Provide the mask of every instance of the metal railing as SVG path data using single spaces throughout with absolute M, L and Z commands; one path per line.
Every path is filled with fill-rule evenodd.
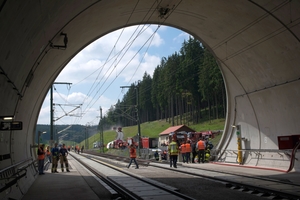
M 17 183 L 17 181 L 24 177 L 27 173 L 27 168 L 31 166 L 34 166 L 34 169 L 36 169 L 36 160 L 33 159 L 33 158 L 29 158 L 15 164 L 8 167 L 0 170 L 0 180 L 5 180 L 5 184 L 4 187 L 0 188 L 0 193 L 4 191 Z
M 300 141 L 293 149 L 287 149 L 283 150 L 275 149 L 250 149 L 232 150 L 228 149 L 224 150 L 220 149 L 213 149 L 210 151 L 211 159 L 212 160 L 218 161 L 225 162 L 226 158 L 227 158 L 228 154 L 233 155 L 235 155 L 237 160 L 238 154 L 238 152 L 241 151 L 245 154 L 245 153 L 249 153 L 250 156 L 252 156 L 252 154 L 255 154 L 258 160 L 259 159 L 263 159 L 263 154 L 266 153 L 278 153 L 282 158 L 284 154 L 285 155 L 290 159 L 290 166 L 288 170 L 285 171 L 287 172 L 291 171 L 294 166 L 294 161 L 299 159 L 296 158 L 296 154 L 300 145 Z

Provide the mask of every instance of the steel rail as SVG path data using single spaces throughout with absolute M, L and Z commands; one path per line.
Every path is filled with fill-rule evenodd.
M 86 156 L 81 154 L 81 156 L 92 160 L 100 164 L 110 168 L 119 172 L 127 175 L 138 180 L 153 186 L 162 190 L 169 193 L 186 200 L 195 200 L 195 199 L 184 194 L 178 192 L 174 190 L 167 188 L 149 180 L 139 177 L 135 175 L 119 169 L 120 168 L 118 168 L 106 163 L 106 162 L 99 160 L 99 158 L 92 157 L 91 159 L 91 156 Z M 115 186 L 111 187 L 115 189 L 116 185 L 118 186 L 116 187 L 121 187 L 122 189 L 122 191 L 128 191 L 126 192 L 132 195 L 137 199 L 142 199 L 141 197 L 137 196 L 133 193 L 130 191 L 129 191 L 124 187 L 122 185 L 112 181 L 109 181 Z M 97 155 L 93 155 L 93 156 L 97 156 L 98 157 Z M 149 163 L 149 162 L 150 161 L 146 162 Z M 103 176 L 101 175 L 100 175 L 101 177 Z
M 285 192 L 286 191 L 278 191 L 278 189 L 271 189 L 255 185 L 248 184 L 246 183 L 242 183 L 232 180 L 225 179 L 223 178 L 219 178 L 215 176 L 211 176 L 203 174 L 195 173 L 187 171 L 188 170 L 183 171 L 177 168 L 177 169 L 162 166 L 156 165 L 149 163 L 149 166 L 177 172 L 187 174 L 194 176 L 201 177 L 211 180 L 216 181 L 220 181 L 224 183 L 227 187 L 240 188 L 246 190 L 253 190 L 253 192 L 258 193 L 262 193 L 265 195 L 274 196 L 277 198 L 287 198 L 291 200 L 299 200 L 299 196 Z M 249 179 L 254 180 L 268 181 L 272 183 L 277 183 L 293 187 L 293 186 L 300 187 L 300 185 L 298 184 L 281 181 L 268 178 L 249 176 L 251 175 L 246 175 L 230 172 L 221 171 L 209 169 L 195 168 L 197 167 L 188 166 L 184 166 L 187 168 L 217 173 L 221 174 L 225 174 Z M 116 158 L 116 156 L 106 154 L 106 155 L 102 154 L 98 154 L 99 157 L 100 156 L 111 159 L 111 160 Z M 94 152 L 93 155 L 96 155 L 97 153 Z M 170 163 L 166 163 L 167 166 Z M 252 182 L 250 181 L 245 181 L 248 182 Z M 156 162 L 151 162 L 154 163 Z
M 92 173 L 105 183 L 116 191 L 120 196 L 126 199 L 138 200 L 142 198 L 140 198 L 135 196 L 129 191 L 125 189 L 119 187 L 113 182 L 102 175 L 96 170 L 92 167 L 83 162 L 79 159 L 78 159 L 74 156 L 71 155 L 73 154 L 68 154 L 70 155 L 78 162 L 86 168 Z

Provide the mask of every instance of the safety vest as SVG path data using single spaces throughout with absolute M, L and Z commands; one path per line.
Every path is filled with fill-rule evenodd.
M 204 141 L 200 140 L 199 140 L 197 144 L 198 146 L 198 150 L 204 150 L 205 149 L 205 145 Z
M 174 141 L 173 141 L 169 144 L 168 151 L 169 149 L 169 154 L 172 155 L 178 155 L 178 151 L 179 151 L 177 143 Z
M 186 152 L 191 152 L 191 147 L 190 143 L 186 143 Z
M 39 146 L 38 153 L 38 160 L 44 160 L 45 158 L 45 154 L 44 150 L 40 147 Z
M 136 149 L 134 147 L 130 147 L 130 158 L 136 158 Z
M 186 153 L 187 152 L 186 149 L 186 144 L 182 144 L 180 147 L 181 153 Z

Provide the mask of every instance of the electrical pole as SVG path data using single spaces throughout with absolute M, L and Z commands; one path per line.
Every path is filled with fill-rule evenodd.
M 54 84 L 65 84 L 70 85 L 73 83 L 59 82 L 55 82 L 51 85 L 50 92 L 50 145 L 51 147 L 55 146 L 53 144 L 54 139 L 53 134 L 54 136 L 53 131 L 53 126 L 54 128 L 53 123 L 54 125 L 53 121 L 54 123 L 53 114 L 53 88 Z
M 141 147 L 141 131 L 140 126 L 139 111 L 139 97 L 138 99 L 139 95 L 139 81 L 138 83 L 135 87 L 136 91 L 136 120 L 138 128 L 138 155 L 141 156 L 140 145 Z M 122 86 L 119 88 L 130 88 L 130 86 Z
M 99 138 L 101 147 L 100 148 L 102 153 L 104 153 L 104 143 L 103 128 L 102 113 L 102 109 L 100 106 L 100 140 Z
M 138 136 L 139 140 L 138 151 L 140 157 L 141 157 L 141 153 L 140 149 L 141 143 L 141 132 L 140 125 L 139 110 L 139 82 L 138 85 L 136 87 L 136 102 L 137 100 L 136 105 L 137 118 L 138 132 Z

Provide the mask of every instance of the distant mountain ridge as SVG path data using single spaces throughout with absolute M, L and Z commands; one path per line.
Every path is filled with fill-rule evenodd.
M 80 124 L 73 125 L 72 124 L 70 128 L 67 128 L 71 125 L 66 124 L 68 125 L 54 125 L 53 130 L 53 139 L 57 141 L 57 137 L 59 137 L 64 140 L 68 140 L 73 141 L 78 143 L 84 140 L 87 135 L 89 137 L 99 132 L 98 129 L 98 125 L 93 126 L 89 126 L 79 125 Z M 47 132 L 43 134 L 41 134 L 40 141 L 41 142 L 47 143 L 50 139 L 50 125 L 46 124 L 46 125 L 41 124 L 37 124 L 36 127 L 36 131 L 35 140 L 37 143 L 38 139 L 38 132 Z

